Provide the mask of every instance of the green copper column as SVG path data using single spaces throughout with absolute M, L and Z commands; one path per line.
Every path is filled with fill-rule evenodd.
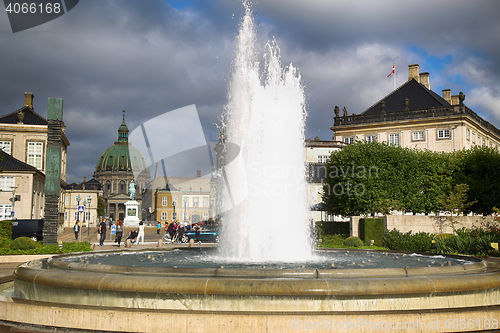
M 48 123 L 48 132 L 46 152 L 45 181 L 45 194 L 44 217 L 43 244 L 57 244 L 57 235 L 59 212 L 58 210 L 61 184 L 61 146 L 63 101 L 62 98 L 48 98 L 48 105 L 47 119 Z

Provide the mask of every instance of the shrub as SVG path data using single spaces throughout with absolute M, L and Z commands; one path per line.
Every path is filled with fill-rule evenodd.
M 31 239 L 27 237 L 21 237 L 14 239 L 11 244 L 11 248 L 15 250 L 24 250 L 33 249 L 37 248 L 37 242 L 36 242 Z
M 360 247 L 364 245 L 362 241 L 358 237 L 352 236 L 350 237 L 348 237 L 344 242 L 344 246 L 355 247 Z
M 412 236 L 412 232 L 402 233 L 395 229 L 391 231 L 386 233 L 383 238 L 385 246 L 392 250 L 407 251 L 423 252 L 427 252 L 431 251 L 432 245 L 433 235 L 424 232 L 420 232 Z
M 9 238 L 0 238 L 0 248 L 9 248 L 11 245 L 11 239 Z
M 321 247 L 326 248 L 339 248 L 343 246 L 345 240 L 348 236 L 349 235 L 344 235 L 338 234 L 336 235 L 325 235 L 322 239 Z
M 9 239 L 11 239 L 12 235 L 12 221 L 8 220 L 2 220 L 4 221 L 0 221 L 0 238 Z

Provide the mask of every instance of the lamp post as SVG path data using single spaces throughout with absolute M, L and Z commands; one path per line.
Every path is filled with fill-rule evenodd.
M 85 209 L 87 205 L 87 201 L 85 199 L 83 202 L 84 209 L 83 214 L 84 212 L 83 217 L 83 221 L 82 223 L 84 227 L 86 220 L 86 211 Z
M 90 215 L 89 213 L 89 218 L 87 224 L 88 234 L 88 236 L 90 232 L 89 229 L 91 220 L 90 219 Z M 88 205 L 87 209 L 89 209 L 86 211 L 90 212 L 90 202 L 87 201 L 87 205 Z
M 14 217 L 14 211 L 15 201 L 15 197 L 16 189 L 19 187 L 13 186 L 9 187 L 12 189 L 12 204 L 11 213 L 11 217 Z
M 76 221 L 79 222 L 79 208 L 81 199 L 80 195 L 77 195 L 76 199 L 77 201 L 77 217 Z
M 183 221 L 186 222 L 187 211 L 187 207 L 188 199 L 189 198 L 185 197 L 183 199 L 185 206 L 184 218 Z

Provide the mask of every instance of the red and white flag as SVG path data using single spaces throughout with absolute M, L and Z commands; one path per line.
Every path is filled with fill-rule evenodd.
M 395 65 L 394 63 L 393 68 L 390 74 L 388 75 L 387 76 L 387 77 L 391 77 L 395 72 Z

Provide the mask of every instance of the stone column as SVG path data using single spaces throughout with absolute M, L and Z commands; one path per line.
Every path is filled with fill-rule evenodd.
M 58 206 L 60 194 L 61 180 L 61 145 L 63 100 L 60 98 L 48 98 L 48 105 L 47 118 L 48 126 L 48 132 L 46 152 L 45 183 L 44 227 L 43 232 L 43 244 L 57 244 L 57 239 L 58 219 L 59 215 Z

